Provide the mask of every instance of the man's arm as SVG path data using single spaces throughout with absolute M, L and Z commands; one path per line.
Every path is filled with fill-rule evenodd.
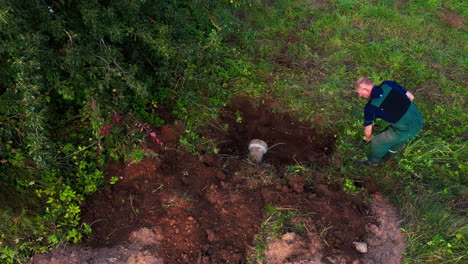
M 407 90 L 406 95 L 410 100 L 411 101 L 415 100 L 414 99 L 414 95 L 410 92 L 408 91 Z
M 372 134 L 373 126 L 372 124 L 364 127 L 364 131 L 365 137 L 363 138 L 367 141 L 373 140 L 372 139 Z

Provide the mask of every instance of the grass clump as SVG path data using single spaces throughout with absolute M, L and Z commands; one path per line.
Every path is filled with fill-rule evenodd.
M 254 241 L 254 253 L 251 254 L 248 259 L 249 263 L 254 263 L 266 259 L 264 254 L 267 249 L 269 241 L 279 238 L 287 232 L 295 232 L 300 233 L 305 231 L 305 226 L 300 223 L 294 223 L 293 219 L 298 216 L 298 211 L 292 208 L 287 208 L 275 207 L 271 204 L 267 204 L 264 209 L 265 220 L 263 222 L 260 227 L 260 232 L 255 236 Z

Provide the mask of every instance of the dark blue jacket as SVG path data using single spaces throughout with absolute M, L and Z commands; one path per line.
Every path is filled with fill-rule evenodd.
M 407 90 L 399 84 L 393 81 L 385 81 L 378 86 L 374 86 L 371 92 L 371 97 L 364 109 L 364 127 L 372 124 L 376 118 L 380 118 L 390 123 L 395 123 L 399 121 L 402 116 L 406 113 L 412 101 L 406 96 Z

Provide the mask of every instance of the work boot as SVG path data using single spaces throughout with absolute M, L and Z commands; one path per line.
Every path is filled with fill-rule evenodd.
M 372 167 L 375 167 L 379 165 L 378 163 L 374 163 L 368 160 L 356 160 L 356 164 L 361 165 Z

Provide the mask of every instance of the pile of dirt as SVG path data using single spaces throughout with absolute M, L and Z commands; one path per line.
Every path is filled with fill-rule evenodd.
M 400 263 L 404 244 L 398 225 L 395 209 L 378 194 L 374 184 L 362 184 L 369 187 L 368 191 L 354 194 L 346 193 L 340 183 L 320 184 L 329 181 L 326 174 L 308 170 L 290 170 L 286 165 L 313 164 L 317 166 L 326 166 L 333 151 L 334 135 L 322 134 L 308 123 L 295 121 L 286 114 L 274 114 L 268 104 L 256 106 L 251 100 L 242 97 L 236 99 L 220 113 L 220 117 L 207 128 L 204 135 L 220 142 L 218 154 L 195 156 L 178 148 L 179 130 L 167 125 L 161 129 L 160 136 L 165 145 L 154 150 L 159 153 L 158 159 L 147 159 L 138 164 L 111 163 L 107 169 L 108 177 L 116 176 L 122 179 L 115 184 L 106 186 L 103 192 L 89 197 L 82 207 L 82 219 L 94 228 L 89 241 L 86 245 L 69 247 L 34 257 L 29 263 L 200 263 L 305 263 Z M 256 236 L 260 233 L 269 216 L 266 207 L 294 212 L 293 226 L 285 225 L 276 236 L 267 238 L 263 259 L 253 261 L 251 256 L 260 254 L 255 251 Z M 248 143 L 252 138 L 261 138 L 271 146 L 266 155 L 264 164 L 255 164 L 246 159 Z M 354 242 L 367 243 L 368 253 L 357 252 Z
M 158 228 L 148 229 L 150 228 L 142 228 L 131 233 L 128 239 L 128 242 L 117 246 L 106 248 L 98 248 L 79 246 L 67 246 L 56 249 L 48 253 L 34 256 L 29 263 L 44 264 L 82 264 L 87 263 L 94 264 L 162 264 L 166 262 L 159 256 L 158 249 L 163 232 Z
M 363 237 L 352 245 L 359 243 L 364 244 L 367 248 L 367 252 L 361 252 L 358 258 L 351 258 L 340 249 L 335 249 L 336 254 L 332 255 L 327 254 L 326 248 L 329 243 L 317 230 L 312 232 L 308 231 L 306 235 L 298 235 L 294 233 L 285 233 L 279 238 L 274 239 L 269 243 L 268 248 L 265 252 L 265 263 L 274 264 L 294 264 L 307 263 L 318 264 L 339 263 L 346 264 L 350 263 L 355 264 L 397 264 L 402 263 L 402 255 L 401 253 L 404 249 L 404 242 L 403 235 L 398 226 L 398 221 L 395 208 L 379 194 L 372 195 L 373 202 L 370 208 L 370 217 L 377 221 L 375 225 L 369 222 L 365 224 L 366 231 Z

